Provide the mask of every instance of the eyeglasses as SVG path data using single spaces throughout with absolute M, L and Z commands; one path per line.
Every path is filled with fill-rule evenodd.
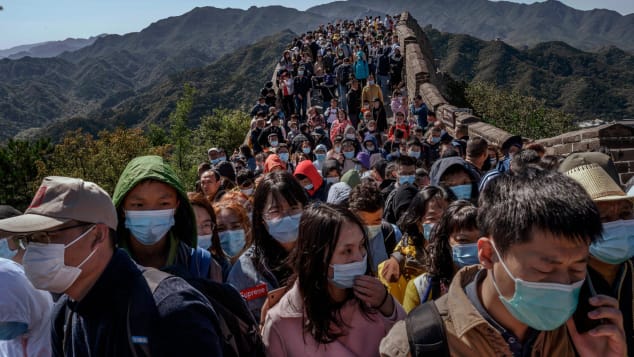
M 281 219 L 288 216 L 292 216 L 303 213 L 303 208 L 291 208 L 291 209 L 284 212 L 280 211 L 268 212 L 263 214 L 263 218 L 266 220 L 272 220 Z
M 52 239 L 56 238 L 54 235 L 60 232 L 71 229 L 86 226 L 93 225 L 93 223 L 81 223 L 76 225 L 65 227 L 56 230 L 48 231 L 42 231 L 26 234 L 14 236 L 14 239 L 18 239 L 27 244 L 34 242 L 37 243 L 43 243 L 50 244 Z

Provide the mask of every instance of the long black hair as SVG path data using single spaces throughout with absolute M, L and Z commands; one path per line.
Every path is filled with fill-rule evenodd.
M 405 233 L 411 237 L 417 246 L 422 247 L 423 245 L 424 237 L 420 222 L 428 210 L 428 204 L 434 199 L 441 199 L 450 202 L 452 197 L 448 191 L 445 188 L 437 186 L 427 186 L 417 193 L 403 216 L 398 220 L 397 225 L 402 232 Z
M 307 198 L 304 190 L 296 178 L 286 171 L 274 171 L 267 174 L 258 185 L 255 191 L 254 196 L 252 239 L 255 248 L 255 252 L 253 258 L 254 265 L 258 271 L 270 270 L 275 276 L 280 286 L 285 284 L 292 272 L 291 268 L 288 264 L 288 252 L 269 233 L 265 225 L 264 212 L 268 199 L 270 193 L 274 202 L 279 202 L 284 199 L 291 206 L 301 204 L 302 208 L 306 206 L 307 202 Z
M 315 203 L 305 211 L 301 219 L 299 230 L 298 242 L 292 257 L 294 270 L 305 311 L 302 324 L 305 332 L 310 333 L 317 342 L 325 344 L 332 342 L 346 333 L 341 329 L 332 332 L 331 325 L 349 327 L 341 318 L 340 309 L 345 303 L 337 303 L 329 298 L 328 281 L 329 265 L 336 247 L 341 229 L 345 225 L 357 225 L 363 234 L 363 240 L 367 254 L 366 259 L 370 262 L 372 261 L 368 244 L 368 238 L 363 224 L 358 217 L 347 208 L 320 203 Z M 371 310 L 365 303 L 359 301 L 360 308 L 364 316 L 370 321 L 369 314 Z M 348 288 L 348 300 L 357 299 L 352 290 Z M 374 275 L 371 264 L 367 265 L 366 275 Z
M 431 236 L 429 244 L 427 248 L 428 252 L 428 258 L 425 265 L 428 273 L 447 285 L 450 282 L 454 274 L 453 252 L 449 242 L 450 235 L 459 229 L 472 230 L 477 230 L 477 209 L 471 202 L 464 200 L 458 200 L 450 204 L 443 214 L 438 224 L 435 225 L 431 232 Z

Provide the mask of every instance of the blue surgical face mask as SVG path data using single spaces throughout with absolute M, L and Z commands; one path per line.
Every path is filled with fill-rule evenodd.
M 308 191 L 312 190 L 314 187 L 315 186 L 311 183 L 309 184 L 308 184 L 305 186 L 304 187 L 305 190 Z
M 245 233 L 243 229 L 226 231 L 219 233 L 220 243 L 223 250 L 227 254 L 232 257 L 236 256 L 244 247 L 246 243 Z
M 432 136 L 431 138 L 431 142 L 434 144 L 435 144 L 439 143 L 441 139 L 440 137 L 436 137 Z
M 415 181 L 415 175 L 407 175 L 403 176 L 399 176 L 399 183 L 400 185 L 409 184 L 413 184 Z
M 368 235 L 368 238 L 371 239 L 375 238 L 381 231 L 381 224 L 377 224 L 379 225 L 366 225 L 365 227 L 367 231 Z
M 280 219 L 266 220 L 267 229 L 270 235 L 280 243 L 290 243 L 296 241 L 298 234 L 299 225 L 300 219 L 302 214 L 301 213 L 291 216 L 286 216 Z
M 336 177 L 329 177 L 325 178 L 326 182 L 332 184 L 338 183 L 340 179 L 338 176 Z
M 603 224 L 603 231 L 602 240 L 595 241 L 590 246 L 590 254 L 599 260 L 606 263 L 616 265 L 624 262 L 634 255 L 634 220 L 617 220 L 619 221 L 608 222 Z
M 477 243 L 472 243 L 468 244 L 459 244 L 452 247 L 453 260 L 456 265 L 460 268 L 470 265 L 474 265 L 479 263 Z
M 302 148 L 302 152 L 305 154 L 309 154 L 311 151 L 311 149 L 309 148 Z
M 374 151 L 376 147 L 373 145 L 366 145 L 366 149 L 371 152 Z
M 276 140 L 272 141 L 270 141 L 271 148 L 272 147 L 277 147 L 279 144 L 280 143 Z
M 393 151 L 391 154 L 391 156 L 396 158 L 400 157 L 400 151 Z
M 316 156 L 317 161 L 323 162 L 326 158 L 326 154 L 315 154 Z
M 211 165 L 214 166 L 220 162 L 220 159 L 218 158 L 216 159 L 214 159 L 210 160 Z
M 197 239 L 198 245 L 200 248 L 207 250 L 212 246 L 212 240 L 211 242 L 212 236 L 212 234 L 208 234 L 210 235 L 198 235 Z
M 408 152 L 408 156 L 418 159 L 420 158 L 420 156 L 421 152 L 419 151 L 415 151 L 409 150 Z
M 351 159 L 354 158 L 354 151 L 344 151 L 343 153 L 345 158 L 347 159 Z
M 278 155 L 280 159 L 284 162 L 288 162 L 289 158 L 289 154 L 287 153 L 279 153 Z
M 137 211 L 125 210 L 125 227 L 129 229 L 132 234 L 137 241 L 144 245 L 153 245 L 161 240 L 175 223 L 174 214 L 176 209 L 168 209 L 164 210 L 157 210 Z
M 450 189 L 459 200 L 469 200 L 471 199 L 472 191 L 472 184 L 465 184 L 463 185 L 451 186 Z
M 515 283 L 515 291 L 513 297 L 509 299 L 504 296 L 500 291 L 495 278 L 492 279 L 494 286 L 498 293 L 500 300 L 509 312 L 519 321 L 539 331 L 551 331 L 563 325 L 572 315 L 576 309 L 578 303 L 579 293 L 585 279 L 571 284 L 528 282 L 518 278 L 514 277 L 501 258 L 499 253 L 494 245 L 492 245 L 501 264 L 508 275 Z
M 223 162 L 226 161 L 226 156 L 222 156 L 218 158 L 219 162 Z
M 354 284 L 354 279 L 357 277 L 365 274 L 367 270 L 367 254 L 361 261 L 345 264 L 334 264 L 330 265 L 333 269 L 333 277 L 334 278 L 330 279 L 333 284 L 339 288 L 345 289 L 346 288 L 351 288 Z
M 435 224 L 433 223 L 424 223 L 423 226 L 423 235 L 426 240 L 429 241 L 431 237 L 431 232 Z
M 7 238 L 5 239 L 0 239 L 0 258 L 11 259 L 16 255 L 17 251 L 13 251 L 9 248 L 8 244 L 8 240 L 12 238 Z

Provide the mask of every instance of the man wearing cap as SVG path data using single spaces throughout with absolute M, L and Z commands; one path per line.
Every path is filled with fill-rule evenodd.
M 251 113 L 251 117 L 254 117 L 258 112 L 263 111 L 267 114 L 269 110 L 269 106 L 266 103 L 266 99 L 264 96 L 260 96 L 257 103 L 255 104 L 250 113 Z
M 144 351 L 156 355 L 222 355 L 214 322 L 218 318 L 206 298 L 180 278 L 170 277 L 165 279 L 155 288 L 153 297 L 141 270 L 125 252 L 115 247 L 117 223 L 117 214 L 109 195 L 96 184 L 78 179 L 63 177 L 46 177 L 24 215 L 0 220 L 0 231 L 24 235 L 28 243 L 24 259 L 24 271 L 34 287 L 63 295 L 54 309 L 52 338 L 53 354 L 59 356 L 129 356 L 144 355 Z
M 605 163 L 604 158 L 598 155 L 582 156 L 577 155 L 567 163 L 566 168 L 575 163 L 581 164 L 568 170 L 564 174 L 580 183 L 596 204 L 601 218 L 603 228 L 602 239 L 593 242 L 590 246 L 590 257 L 588 263 L 588 279 L 596 293 L 615 297 L 619 302 L 619 307 L 623 314 L 623 321 L 628 349 L 628 357 L 634 354 L 634 292 L 634 262 L 632 258 L 634 254 L 634 220 L 633 209 L 634 197 L 628 196 L 606 171 L 598 163 L 590 162 L 595 159 L 600 163 Z M 582 290 L 581 295 L 592 296 L 588 283 Z M 581 308 L 579 312 L 580 315 L 588 314 L 589 310 Z

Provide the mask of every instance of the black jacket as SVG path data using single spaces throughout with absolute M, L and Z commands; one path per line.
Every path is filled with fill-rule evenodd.
M 151 335 L 147 336 L 149 348 L 153 356 L 222 356 L 221 347 L 215 326 L 217 315 L 204 296 L 180 278 L 174 277 L 163 280 L 152 296 L 140 269 L 123 250 L 117 249 L 103 273 L 85 297 L 79 302 L 71 301 L 65 294 L 57 303 L 53 312 L 52 347 L 54 356 L 132 356 L 127 327 L 128 321 L 128 307 L 131 301 L 132 292 L 146 291 L 149 305 L 155 300 L 157 313 L 153 322 Z M 66 338 L 64 325 L 67 315 L 72 324 Z

